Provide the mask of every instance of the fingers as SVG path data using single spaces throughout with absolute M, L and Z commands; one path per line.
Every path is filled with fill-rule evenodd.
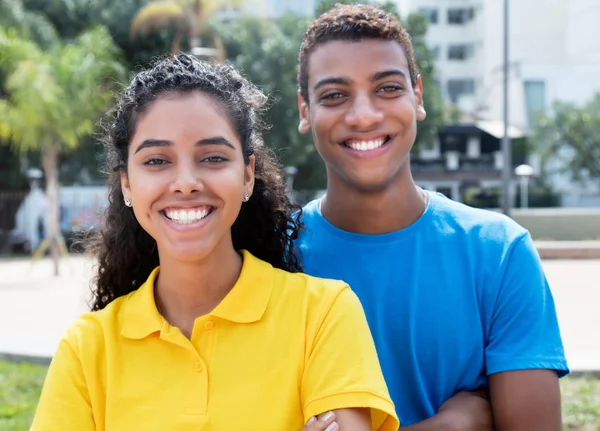
M 310 418 L 306 425 L 304 426 L 303 431 L 339 431 L 339 427 L 335 419 L 335 414 L 332 412 L 328 412 L 315 417 Z

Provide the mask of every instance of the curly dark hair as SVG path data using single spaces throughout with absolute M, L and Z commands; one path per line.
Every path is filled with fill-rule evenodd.
M 338 40 L 358 42 L 363 39 L 372 39 L 393 40 L 399 43 L 405 53 L 408 63 L 410 77 L 413 86 L 417 84 L 418 69 L 414 55 L 412 43 L 409 35 L 395 15 L 374 6 L 360 4 L 352 5 L 337 4 L 336 6 L 313 21 L 304 34 L 299 53 L 298 78 L 300 93 L 305 102 L 309 104 L 308 89 L 308 65 L 310 56 L 319 45 Z
M 233 247 L 237 250 L 244 249 L 275 267 L 293 272 L 302 270 L 299 260 L 295 254 L 293 244 L 301 228 L 300 217 L 302 208 L 290 202 L 281 169 L 263 142 L 260 115 L 265 108 L 267 97 L 231 66 L 200 61 L 189 55 L 182 54 L 157 62 L 153 67 L 137 74 L 124 91 L 114 110 L 110 114 L 110 123 L 103 141 L 108 154 L 106 171 L 108 175 L 109 201 L 102 226 L 91 242 L 91 251 L 97 262 L 97 273 L 92 282 L 92 310 L 101 310 L 115 299 L 137 289 L 160 262 L 155 240 L 141 227 L 130 208 L 125 206 L 120 179 L 121 172 L 127 172 L 128 150 L 139 117 L 157 98 L 166 93 L 185 93 L 199 91 L 214 98 L 228 114 L 240 139 L 244 160 L 247 165 L 251 154 L 255 155 L 255 186 L 250 200 L 244 204 L 232 228 Z

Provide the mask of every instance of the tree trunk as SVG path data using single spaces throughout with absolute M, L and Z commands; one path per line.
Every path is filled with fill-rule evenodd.
M 46 182 L 46 193 L 48 201 L 48 212 L 49 218 L 48 231 L 48 235 L 50 242 L 50 252 L 53 263 L 55 276 L 59 276 L 59 261 L 60 255 L 59 244 L 62 239 L 59 222 L 59 202 L 58 193 L 59 189 L 57 160 L 58 152 L 55 145 L 51 145 L 43 150 L 42 159 Z
M 202 9 L 201 0 L 195 0 L 194 5 L 192 9 L 188 15 L 189 21 L 188 26 L 189 36 L 188 34 L 190 49 L 192 52 L 194 48 L 199 47 L 201 43 L 199 35 L 199 20 L 201 16 Z

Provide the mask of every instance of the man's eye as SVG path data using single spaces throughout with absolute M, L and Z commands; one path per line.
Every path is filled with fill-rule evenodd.
M 380 92 L 381 91 L 385 93 L 391 93 L 401 91 L 404 89 L 402 87 L 393 85 L 387 85 L 385 86 L 380 88 Z
M 328 93 L 330 94 L 326 94 L 321 97 L 321 100 L 335 100 L 340 98 L 344 96 L 342 93 Z

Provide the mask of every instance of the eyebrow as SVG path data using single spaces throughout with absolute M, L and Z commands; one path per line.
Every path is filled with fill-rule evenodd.
M 325 78 L 317 82 L 313 88 L 313 92 L 324 86 L 330 84 L 346 85 L 350 85 L 350 80 L 346 78 L 336 77 L 332 77 L 328 78 Z
M 372 75 L 371 79 L 372 83 L 391 76 L 399 76 L 406 80 L 408 79 L 406 73 L 399 69 L 391 69 L 378 72 Z M 351 82 L 348 78 L 340 77 L 328 77 L 330 78 L 325 78 L 317 82 L 313 88 L 313 92 L 317 90 L 321 87 L 331 84 L 346 85 L 346 86 L 351 84 Z
M 142 142 L 136 150 L 135 153 L 147 148 L 158 147 L 170 147 L 173 145 L 172 141 L 166 140 L 147 139 Z M 200 140 L 196 142 L 195 146 L 223 145 L 231 148 L 232 149 L 236 148 L 226 139 L 222 137 L 218 136 L 219 137 L 213 137 Z
M 371 81 L 375 82 L 388 77 L 393 76 L 400 76 L 407 81 L 407 77 L 406 73 L 399 69 L 390 69 L 388 70 L 387 70 L 375 73 L 371 78 Z

